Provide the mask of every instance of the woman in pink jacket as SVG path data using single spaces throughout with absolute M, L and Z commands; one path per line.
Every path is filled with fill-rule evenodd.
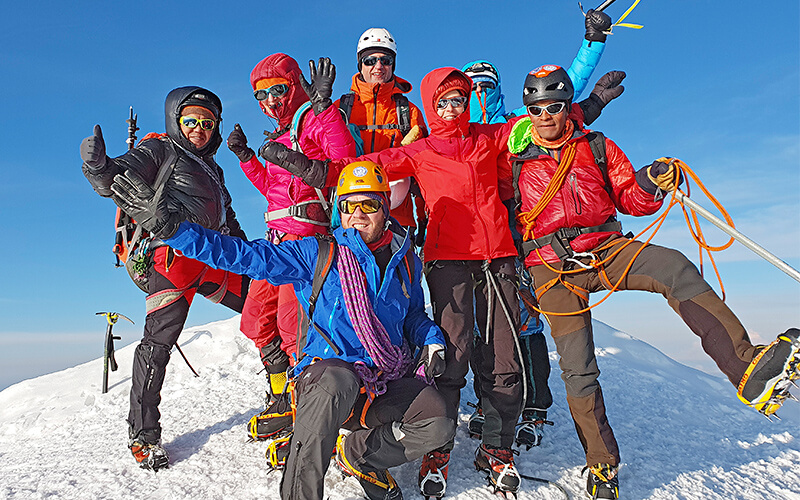
M 277 53 L 267 57 L 257 64 L 250 77 L 255 97 L 264 113 L 278 122 L 277 129 L 266 137 L 315 158 L 331 158 L 350 157 L 356 154 L 355 143 L 338 109 L 332 105 L 330 97 L 335 76 L 335 68 L 328 58 L 319 60 L 319 68 L 310 61 L 311 83 L 306 82 L 296 61 L 286 54 Z M 296 339 L 302 314 L 292 285 L 274 286 L 265 281 L 253 281 L 242 312 L 240 330 L 255 342 L 269 377 L 267 409 L 252 422 L 248 432 L 254 437 L 265 437 L 291 424 L 287 398 L 283 396 L 287 369 L 295 363 Z M 242 170 L 258 190 L 266 197 L 268 205 L 265 217 L 268 228 L 266 238 L 275 244 L 327 232 L 330 223 L 327 211 L 328 191 L 312 188 L 280 166 L 267 162 L 263 166 L 250 147 L 238 123 L 228 137 L 228 146 L 239 158 Z

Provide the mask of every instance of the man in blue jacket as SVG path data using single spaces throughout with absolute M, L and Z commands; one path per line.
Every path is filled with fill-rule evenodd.
M 158 234 L 170 247 L 211 266 L 267 280 L 276 285 L 292 283 L 309 318 L 302 355 L 294 369 L 296 418 L 281 488 L 282 499 L 323 499 L 324 478 L 334 447 L 339 465 L 362 484 L 368 499 L 400 499 L 403 495 L 387 469 L 416 459 L 450 441 L 455 433 L 455 422 L 446 416 L 445 401 L 431 384 L 444 370 L 444 339 L 440 330 L 425 313 L 421 277 L 422 264 L 410 248 L 410 239 L 390 230 L 388 179 L 379 165 L 366 161 L 349 164 L 340 174 L 337 193 L 342 226 L 334 231 L 333 239 L 309 238 L 274 245 L 263 240 L 244 241 L 181 220 L 180 214 L 170 213 L 167 200 L 159 197 L 132 172 L 117 176 L 112 187 L 115 201 L 152 233 Z

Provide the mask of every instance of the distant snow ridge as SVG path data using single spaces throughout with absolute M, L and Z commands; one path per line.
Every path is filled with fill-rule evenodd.
M 171 468 L 155 473 L 138 469 L 128 451 L 126 423 L 131 362 L 135 344 L 116 351 L 120 370 L 110 374 L 110 393 L 101 395 L 102 359 L 16 384 L 0 392 L 0 498 L 118 499 L 132 496 L 151 499 L 277 499 L 280 473 L 269 473 L 264 461 L 265 444 L 248 442 L 244 427 L 250 416 L 262 408 L 265 382 L 253 344 L 238 331 L 239 316 L 184 331 L 180 345 L 201 376 L 196 379 L 177 354 L 169 365 L 161 407 L 164 443 L 171 456 Z M 779 413 L 783 420 L 774 424 L 739 402 L 731 385 L 720 377 L 714 377 L 675 362 L 647 344 L 595 320 L 595 339 L 608 415 L 619 442 L 624 463 L 620 473 L 621 492 L 624 499 L 800 499 L 800 405 L 789 401 Z M 583 454 L 570 419 L 555 353 L 551 346 L 553 405 L 549 414 L 556 426 L 548 428 L 542 445 L 516 457 L 521 472 L 559 482 L 574 499 L 584 498 Z M 447 499 L 492 498 L 485 480 L 471 465 L 477 443 L 466 435 L 467 401 L 475 400 L 469 383 L 462 396 L 462 414 L 450 468 Z M 345 479 L 331 466 L 325 491 L 331 500 L 361 499 L 361 490 L 354 478 Z M 407 499 L 421 498 L 416 491 L 417 463 L 393 471 Z M 519 499 L 555 499 L 563 496 L 553 488 L 524 480 Z

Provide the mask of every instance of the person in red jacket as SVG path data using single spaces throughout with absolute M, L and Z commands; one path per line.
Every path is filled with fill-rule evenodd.
M 519 327 L 514 260 L 517 254 L 508 224 L 507 210 L 498 195 L 498 164 L 506 161 L 507 149 L 506 142 L 511 124 L 477 124 L 469 122 L 468 99 L 472 83 L 464 73 L 454 68 L 439 68 L 426 75 L 421 84 L 422 103 L 431 132 L 430 136 L 403 147 L 389 149 L 361 157 L 382 165 L 391 179 L 413 176 L 418 182 L 430 215 L 424 253 L 435 322 L 442 328 L 446 338 L 446 370 L 436 383 L 448 404 L 448 417 L 457 419 L 461 387 L 465 386 L 473 344 L 473 325 L 477 322 L 484 340 L 476 345 L 480 359 L 478 376 L 485 398 L 485 425 L 481 443 L 476 452 L 476 466 L 488 472 L 496 490 L 513 496 L 519 487 L 520 477 L 515 467 L 511 448 L 522 403 L 522 387 L 517 332 Z M 262 156 L 304 178 L 311 186 L 334 185 L 340 169 L 354 159 L 344 159 L 328 163 L 312 160 L 279 144 L 267 143 L 261 152 Z M 419 478 L 421 493 L 426 496 L 441 497 L 445 491 L 451 444 L 428 454 L 423 460 Z
M 355 143 L 340 113 L 330 99 L 335 76 L 335 68 L 328 58 L 320 58 L 318 66 L 310 61 L 311 83 L 306 82 L 296 61 L 285 53 L 275 53 L 260 61 L 251 72 L 250 79 L 256 100 L 264 113 L 278 122 L 277 130 L 269 134 L 269 139 L 303 151 L 313 158 L 353 156 L 356 152 Z M 255 439 L 264 439 L 275 435 L 292 424 L 291 408 L 286 391 L 286 370 L 297 360 L 296 343 L 302 310 L 292 285 L 275 286 L 264 280 L 254 280 L 242 311 L 240 330 L 255 342 L 266 370 L 268 379 L 266 409 L 252 418 L 248 426 L 248 434 Z M 315 190 L 282 168 L 268 162 L 263 166 L 252 149 L 248 147 L 246 135 L 237 123 L 228 138 L 228 146 L 239 158 L 241 167 L 248 178 L 267 200 L 268 206 L 265 216 L 268 228 L 267 239 L 275 244 L 327 232 L 330 223 L 327 211 L 328 190 Z M 295 136 L 290 138 L 293 120 L 297 122 Z
M 551 333 L 557 347 L 571 415 L 585 452 L 589 474 L 586 488 L 592 498 L 615 499 L 619 497 L 617 470 L 620 460 L 618 446 L 606 415 L 592 336 L 591 316 L 587 309 L 589 293 L 611 289 L 614 285 L 621 290 L 642 290 L 662 294 L 687 325 L 701 338 L 704 349 L 733 384 L 739 387 L 740 398 L 763 413 L 772 414 L 787 396 L 774 387 L 782 379 L 788 387 L 788 377 L 800 377 L 797 368 L 800 330 L 790 329 L 767 349 L 752 345 L 743 326 L 700 275 L 695 266 L 679 251 L 622 237 L 621 225 L 616 219 L 617 212 L 637 216 L 651 215 L 661 207 L 664 193 L 676 189 L 683 179 L 669 158 L 662 158 L 636 172 L 616 143 L 581 127 L 566 116 L 573 97 L 572 82 L 560 66 L 546 65 L 533 70 L 526 78 L 523 99 L 529 115 L 515 124 L 509 139 L 509 149 L 518 178 L 516 182 L 521 203 L 518 227 L 524 238 L 525 263 L 533 278 L 537 297 L 551 328 Z M 599 139 L 605 148 L 605 169 L 597 160 L 591 144 Z
M 384 28 L 368 28 L 359 38 L 357 45 L 358 71 L 353 77 L 349 93 L 345 94 L 335 103 L 347 116 L 349 123 L 358 127 L 364 146 L 364 153 L 371 153 L 406 144 L 426 135 L 427 131 L 421 111 L 404 96 L 412 90 L 412 85 L 395 74 L 397 48 L 395 38 Z M 411 179 L 393 181 L 391 215 L 402 226 L 417 232 L 418 247 L 424 239 L 426 219 L 424 202 L 421 196 L 410 194 Z

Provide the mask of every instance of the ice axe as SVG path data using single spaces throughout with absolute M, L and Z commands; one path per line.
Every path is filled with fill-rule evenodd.
M 739 231 L 714 215 L 691 199 L 679 190 L 676 190 L 674 195 L 677 200 L 685 206 L 690 208 L 713 224 L 724 232 L 767 261 L 800 283 L 800 273 L 795 269 L 779 258 L 749 238 Z
M 101 315 L 106 317 L 108 323 L 106 331 L 106 335 L 104 351 L 104 364 L 102 388 L 102 394 L 108 393 L 108 378 L 109 366 L 112 372 L 118 370 L 118 365 L 115 359 L 114 352 L 115 348 L 114 343 L 115 340 L 121 340 L 121 337 L 113 335 L 112 331 L 114 325 L 120 317 L 134 324 L 131 319 L 119 313 L 113 312 L 99 312 L 95 315 Z

